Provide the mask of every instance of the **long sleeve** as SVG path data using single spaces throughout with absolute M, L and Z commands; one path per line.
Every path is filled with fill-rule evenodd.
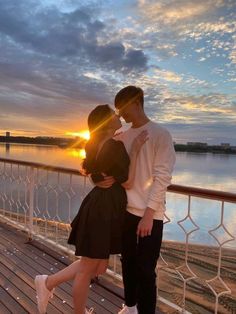
M 104 176 L 100 173 L 92 173 L 91 176 L 90 176 L 93 183 L 96 183 L 104 180 Z
M 167 187 L 171 184 L 172 174 L 176 158 L 175 153 L 173 142 L 171 136 L 167 130 L 164 130 L 156 140 L 154 162 L 152 171 L 153 181 L 151 185 L 149 194 L 148 198 L 147 207 L 151 208 L 155 210 L 158 210 L 163 207 L 164 202 L 165 204 L 166 193 Z
M 119 183 L 123 183 L 127 181 L 128 180 L 129 172 L 129 167 L 130 161 L 129 156 L 125 148 L 124 144 L 120 141 L 116 141 L 114 147 L 112 154 L 115 161 L 115 165 L 113 171 L 113 175 L 115 180 Z
M 98 163 L 97 167 L 97 171 L 91 174 L 91 178 L 94 184 L 98 182 L 103 181 L 104 179 L 103 173 L 109 176 L 113 176 L 116 182 L 122 183 L 128 180 L 130 159 L 124 145 L 121 141 L 117 141 L 112 139 L 106 145 L 100 154 L 97 163 Z

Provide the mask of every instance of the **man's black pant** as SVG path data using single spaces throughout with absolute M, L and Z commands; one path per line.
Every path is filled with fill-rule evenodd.
M 159 256 L 162 239 L 163 224 L 163 220 L 153 220 L 153 225 L 152 234 L 143 238 L 137 238 L 137 227 L 141 218 L 127 212 L 125 218 L 123 242 L 123 248 L 121 262 L 122 260 L 122 267 L 124 287 L 125 297 L 125 302 L 127 306 L 133 306 L 137 304 L 139 314 L 154 314 L 156 306 L 156 275 L 155 270 L 157 261 Z

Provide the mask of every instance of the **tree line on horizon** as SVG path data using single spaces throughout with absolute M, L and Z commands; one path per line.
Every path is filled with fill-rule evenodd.
M 10 136 L 8 137 L 4 136 L 0 136 L 0 142 L 5 143 L 33 144 L 46 145 L 54 145 L 58 146 L 62 148 L 70 147 L 77 148 L 84 148 L 87 140 L 79 137 L 73 138 L 69 138 L 47 137 L 42 137 L 38 136 L 36 137 L 14 136 Z M 226 147 L 219 145 L 209 145 L 203 146 L 199 144 L 194 145 L 182 144 L 178 144 L 174 143 L 175 150 L 181 152 L 197 152 L 201 153 L 208 152 L 217 153 L 236 154 L 236 147 Z

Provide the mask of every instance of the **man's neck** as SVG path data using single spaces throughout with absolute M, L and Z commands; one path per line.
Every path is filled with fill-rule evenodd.
M 132 128 L 137 128 L 141 127 L 150 121 L 150 119 L 145 115 L 138 117 L 134 120 L 132 122 Z

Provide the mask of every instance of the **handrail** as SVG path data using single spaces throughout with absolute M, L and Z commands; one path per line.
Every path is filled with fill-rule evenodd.
M 3 217 L 6 221 L 17 225 L 17 227 L 27 231 L 30 240 L 34 236 L 54 245 L 70 254 L 70 247 L 66 246 L 69 230 L 69 223 L 71 222 L 76 204 L 82 200 L 87 188 L 86 184 L 87 180 L 86 176 L 79 170 L 26 161 L 4 158 L 0 158 L 0 173 L 3 183 L 0 187 L 0 197 L 2 208 L 0 212 L 0 218 Z M 196 278 L 200 278 L 204 281 L 204 285 L 199 283 L 198 288 L 204 291 L 206 285 L 213 293 L 216 299 L 214 305 L 207 305 L 212 308 L 215 307 L 215 314 L 220 306 L 219 297 L 225 298 L 226 305 L 232 299 L 226 299 L 226 294 L 232 294 L 231 288 L 227 284 L 227 279 L 222 286 L 223 291 L 218 292 L 214 287 L 214 280 L 225 280 L 225 263 L 228 263 L 228 259 L 223 260 L 224 252 L 224 245 L 231 241 L 235 241 L 235 236 L 232 234 L 231 225 L 227 226 L 228 221 L 224 216 L 225 203 L 232 203 L 236 204 L 236 193 L 219 191 L 195 187 L 172 184 L 168 188 L 168 192 L 167 199 L 171 209 L 171 204 L 176 201 L 169 193 L 179 194 L 184 196 L 183 200 L 187 208 L 187 216 L 185 211 L 183 212 L 184 218 L 178 217 L 177 225 L 181 228 L 185 236 L 185 246 L 178 246 L 173 250 L 170 246 L 162 251 L 161 258 L 162 262 L 158 265 L 159 271 L 168 272 L 168 266 L 170 277 L 174 270 L 176 276 L 183 281 L 183 289 L 181 305 L 177 305 L 173 297 L 174 303 L 171 301 L 159 296 L 160 301 L 181 312 L 189 313 L 186 309 L 186 299 L 187 301 L 186 289 L 187 283 Z M 215 208 L 220 212 L 220 219 L 216 220 L 206 228 L 209 235 L 217 241 L 218 245 L 214 245 L 211 258 L 215 255 L 214 266 L 214 270 L 217 266 L 217 275 L 213 278 L 207 279 L 198 275 L 194 270 L 191 264 L 196 262 L 199 267 L 205 267 L 201 257 L 197 260 L 192 254 L 198 251 L 198 248 L 191 254 L 192 247 L 188 246 L 191 242 L 189 236 L 200 229 L 199 221 L 191 212 L 191 202 L 193 197 L 197 197 L 200 199 L 209 199 L 215 203 L 219 202 Z M 115 257 L 113 267 L 108 271 L 116 278 L 121 278 L 119 271 L 120 267 L 117 267 L 117 257 Z M 168 257 L 175 258 L 176 267 L 172 266 L 172 261 L 168 263 Z M 181 252 L 179 255 L 180 261 L 176 259 L 175 249 Z M 165 215 L 166 222 L 172 222 L 172 219 Z M 21 174 L 21 170 L 25 170 L 25 176 Z M 215 209 L 207 204 L 206 208 Z M 59 173 L 56 176 L 50 171 Z M 60 173 L 66 174 L 65 179 Z M 41 174 L 37 169 L 43 169 Z M 64 206 L 58 206 L 61 201 Z M 234 210 L 234 205 L 229 207 Z M 83 190 L 82 197 L 79 195 Z M 65 208 L 67 208 L 65 216 Z
M 170 192 L 174 192 L 174 193 L 187 195 L 204 198 L 208 199 L 212 199 L 222 201 L 233 203 L 236 203 L 236 193 L 227 192 L 216 190 L 207 189 L 189 186 L 185 186 L 173 184 L 168 187 L 168 191 Z
M 175 184 L 171 184 L 168 188 L 168 192 L 172 192 L 185 195 L 189 195 L 197 197 L 203 197 L 201 198 L 211 199 L 228 202 L 232 203 L 236 203 L 236 193 L 227 192 L 215 190 L 200 188 L 196 187 L 179 185 Z M 24 166 L 28 166 L 42 169 L 52 171 L 83 176 L 83 174 L 78 170 L 65 167 L 55 166 L 39 163 L 25 161 L 12 159 L 0 158 L 0 162 L 2 162 L 14 164 L 19 164 Z
M 0 162 L 3 162 L 13 164 L 17 164 L 19 165 L 33 167 L 45 170 L 59 172 L 70 174 L 78 175 L 83 176 L 83 174 L 78 170 L 65 167 L 55 166 L 45 164 L 19 160 L 13 159 L 0 158 Z

